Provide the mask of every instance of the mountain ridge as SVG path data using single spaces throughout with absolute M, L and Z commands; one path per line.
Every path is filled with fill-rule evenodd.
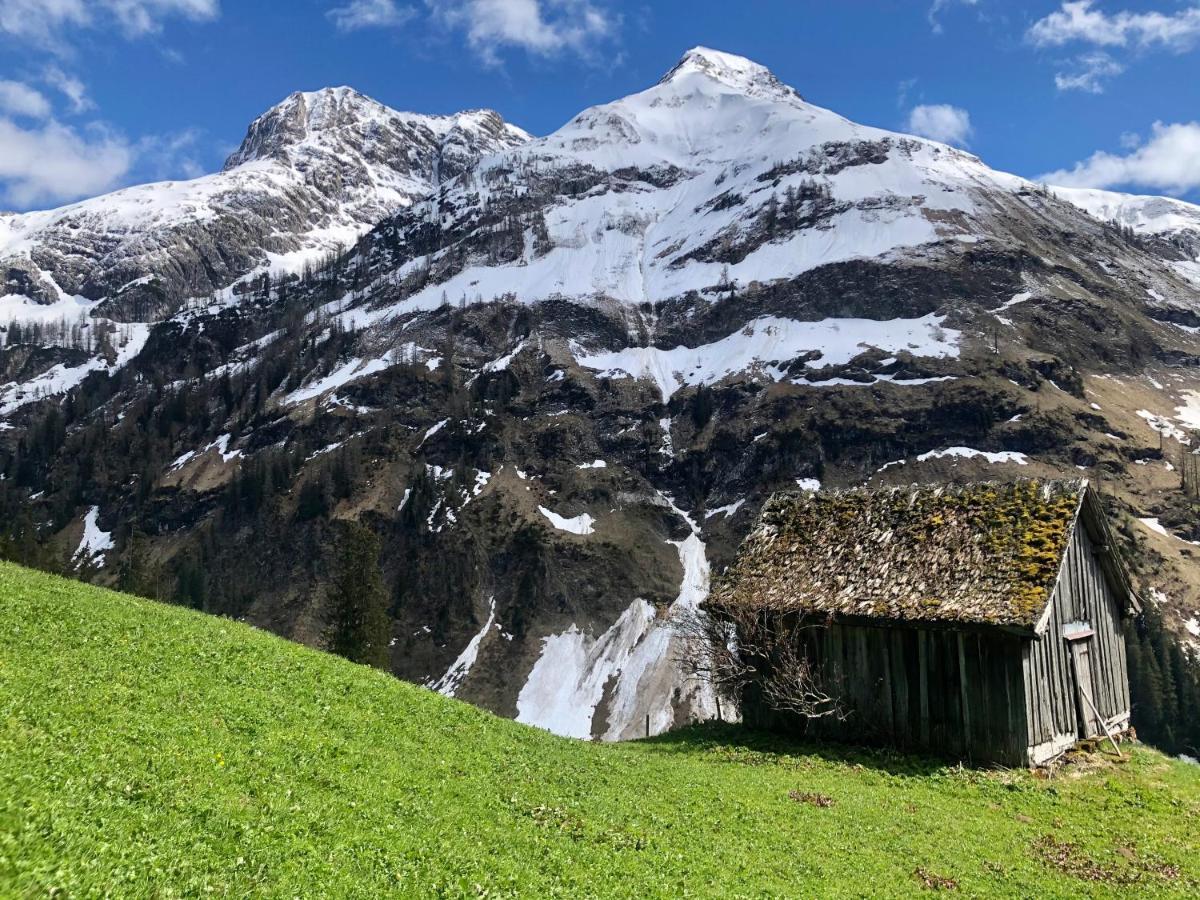
M 32 284 L 34 301 L 50 304 L 71 294 L 125 308 L 112 300 L 132 281 L 151 274 L 160 282 L 162 297 L 150 299 L 156 319 L 185 299 L 223 288 L 263 264 L 290 271 L 350 243 L 386 215 L 428 193 L 441 177 L 453 177 L 487 150 L 525 140 L 528 136 L 488 110 L 440 117 L 397 112 L 348 88 L 294 94 L 254 120 L 243 143 L 221 171 L 195 179 L 134 186 L 56 209 L 0 217 L 0 264 L 25 276 L 10 275 L 7 293 Z M 113 310 L 128 318 L 129 309 Z

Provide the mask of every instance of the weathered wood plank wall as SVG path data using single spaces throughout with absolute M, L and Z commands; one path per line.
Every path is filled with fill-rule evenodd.
M 1079 703 L 1068 643 L 1064 637 L 1064 626 L 1070 623 L 1085 623 L 1093 629 L 1089 655 L 1094 702 L 1105 720 L 1123 726 L 1129 719 L 1129 695 L 1126 654 L 1119 605 L 1097 561 L 1097 547 L 1083 526 L 1075 528 L 1064 558 L 1063 568 L 1050 608 L 1050 616 L 1043 634 L 1027 646 L 1024 661 L 1025 692 L 1029 699 L 1027 718 L 1034 763 L 1051 757 L 1080 737 Z
M 826 717 L 805 724 L 798 716 L 780 713 L 763 705 L 752 687 L 743 699 L 743 717 L 753 725 L 799 731 L 830 739 L 929 750 L 952 758 L 1017 765 L 1025 764 L 1027 737 L 1022 676 L 1022 639 L 1004 632 L 914 628 L 885 623 L 879 625 L 836 623 L 807 633 L 805 650 L 823 671 L 829 691 L 839 698 L 848 715 L 841 721 Z

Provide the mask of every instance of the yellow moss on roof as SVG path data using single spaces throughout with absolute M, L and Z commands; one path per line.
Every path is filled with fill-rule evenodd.
M 958 486 L 930 486 L 808 494 L 779 494 L 766 503 L 759 525 L 745 541 L 734 564 L 716 580 L 708 603 L 715 608 L 737 605 L 881 619 L 1032 627 L 1048 603 L 1086 488 L 1086 482 L 1026 480 L 1007 484 L 990 482 Z

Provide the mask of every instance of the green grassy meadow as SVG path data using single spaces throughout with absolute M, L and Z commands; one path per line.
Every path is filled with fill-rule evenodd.
M 731 727 L 703 727 L 624 746 L 578 743 L 513 723 L 369 669 L 289 643 L 246 626 L 0 563 L 0 897 L 877 897 L 952 892 L 965 896 L 1195 896 L 1200 893 L 1200 770 L 1137 746 L 1124 762 L 1090 761 L 1044 779 L 1026 772 L 976 771 L 889 753 L 788 743 Z

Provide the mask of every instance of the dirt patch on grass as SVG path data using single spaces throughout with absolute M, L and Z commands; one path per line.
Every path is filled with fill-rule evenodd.
M 788 797 L 795 802 L 808 804 L 820 808 L 829 808 L 835 805 L 834 799 L 824 794 L 813 792 L 802 792 L 798 790 L 793 790 L 788 792 Z
M 919 865 L 914 871 L 914 876 L 924 889 L 939 891 L 952 891 L 957 890 L 958 884 L 956 880 L 931 871 Z
M 1175 881 L 1181 874 L 1178 866 L 1156 858 L 1142 858 L 1134 847 L 1126 845 L 1117 848 L 1118 853 L 1126 862 L 1125 866 L 1107 865 L 1093 858 L 1072 842 L 1060 840 L 1052 835 L 1045 835 L 1032 843 L 1032 850 L 1035 857 L 1049 867 L 1082 881 L 1124 886 L 1144 883 L 1148 880 Z

